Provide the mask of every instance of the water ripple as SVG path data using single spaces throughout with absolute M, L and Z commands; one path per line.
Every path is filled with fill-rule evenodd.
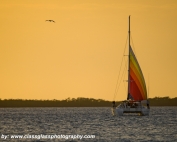
M 97 137 L 94 139 L 89 139 L 75 140 L 69 139 L 67 140 L 63 139 L 59 141 L 68 141 L 72 142 L 81 141 L 86 141 L 113 142 L 146 141 L 167 141 L 171 142 L 173 141 L 177 141 L 177 128 L 176 130 L 177 122 L 177 107 L 151 107 L 151 114 L 148 116 L 139 116 L 134 114 L 130 115 L 125 115 L 121 117 L 112 116 L 110 108 L 0 108 L 0 137 L 2 134 L 7 135 L 22 135 L 33 134 L 37 135 L 41 134 L 48 135 L 56 134 L 58 135 L 62 134 L 67 135 L 77 134 L 82 135 L 94 135 Z M 43 139 L 38 140 L 30 139 L 21 140 L 17 139 L 10 139 L 4 140 L 0 138 L 0 141 L 24 141 L 45 142 L 49 140 Z M 52 142 L 58 141 L 58 139 L 53 139 Z

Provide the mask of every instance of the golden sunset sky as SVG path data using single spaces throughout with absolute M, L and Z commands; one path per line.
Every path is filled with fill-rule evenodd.
M 147 86 L 149 86 L 149 98 L 157 96 L 162 97 L 167 96 L 176 98 L 177 86 L 177 0 L 112 0 L 0 0 L 0 10 L 0 98 L 3 99 L 55 99 L 62 100 L 60 99 L 83 97 L 101 99 L 112 100 L 115 92 L 117 79 L 124 50 L 128 34 L 128 16 L 131 15 L 131 36 L 133 40 L 132 45 L 144 74 Z M 123 79 L 115 100 L 124 100 L 127 96 L 126 83 Z M 46 22 L 47 18 L 55 21 L 57 23 Z M 125 60 L 128 56 L 124 56 Z

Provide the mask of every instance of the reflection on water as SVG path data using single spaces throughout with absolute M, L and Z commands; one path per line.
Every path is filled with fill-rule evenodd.
M 177 107 L 151 107 L 151 111 L 149 116 L 140 116 L 133 114 L 126 114 L 120 117 L 112 116 L 110 108 L 0 108 L 0 136 L 5 135 L 25 135 L 29 134 L 38 135 L 42 134 L 45 135 L 62 135 L 93 135 L 97 136 L 93 139 L 88 139 L 76 140 L 68 139 L 67 141 L 98 141 L 103 142 L 112 141 L 177 141 Z M 7 140 L 0 139 L 0 141 L 50 141 L 45 139 L 25 139 L 20 140 L 7 138 Z M 52 141 L 66 141 L 65 139 L 53 139 Z

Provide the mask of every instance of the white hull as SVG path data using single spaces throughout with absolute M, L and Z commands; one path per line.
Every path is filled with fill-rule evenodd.
M 150 109 L 146 107 L 141 105 L 141 104 L 138 103 L 138 105 L 136 102 L 137 106 L 127 106 L 125 105 L 127 104 L 123 103 L 121 104 L 117 107 L 113 109 L 112 108 L 112 113 L 115 115 L 121 116 L 125 113 L 136 113 L 143 116 L 149 115 L 150 111 Z
M 114 116 L 116 113 L 116 115 L 121 116 L 125 113 L 138 113 L 140 115 L 144 116 L 149 115 L 149 109 L 145 108 L 116 108 L 114 112 Z

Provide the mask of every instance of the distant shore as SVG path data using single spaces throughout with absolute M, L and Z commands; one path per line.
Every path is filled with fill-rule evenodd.
M 112 105 L 112 101 L 108 101 L 100 99 L 86 98 L 76 98 L 78 99 L 73 98 L 73 99 L 68 98 L 64 100 L 31 100 L 13 99 L 9 99 L 1 100 L 0 98 L 0 108 L 5 108 L 10 107 L 8 108 L 19 107 L 111 107 Z M 156 97 L 154 98 L 149 98 L 150 106 L 177 106 L 177 96 L 176 98 L 162 97 Z M 121 101 L 117 101 L 116 104 L 117 105 L 119 105 Z

